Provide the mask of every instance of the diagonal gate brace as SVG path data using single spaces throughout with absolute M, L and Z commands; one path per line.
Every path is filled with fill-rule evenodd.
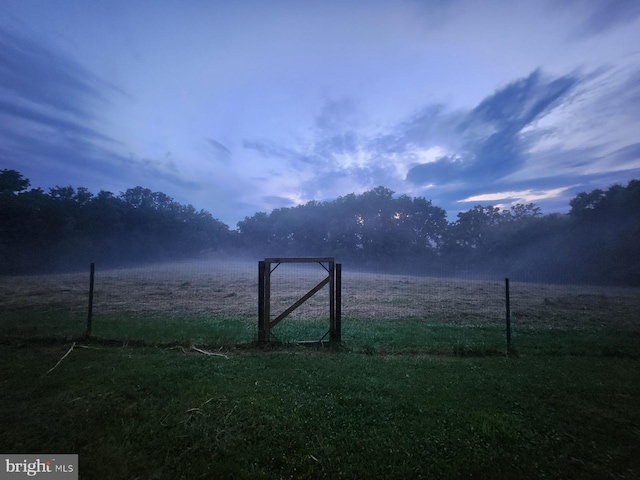
M 269 323 L 269 328 L 271 329 L 290 314 L 312 296 L 329 283 L 330 277 L 328 276 L 312 289 L 277 317 Z
M 342 264 L 336 264 L 334 257 L 298 257 L 288 258 L 279 257 L 275 258 L 267 258 L 263 261 L 258 261 L 258 342 L 269 342 L 271 329 L 324 287 L 329 285 L 329 333 L 331 342 L 341 342 L 341 278 Z M 271 322 L 271 275 L 280 263 L 318 263 L 328 272 L 328 277 L 324 279 Z M 277 264 L 272 269 L 272 264 Z

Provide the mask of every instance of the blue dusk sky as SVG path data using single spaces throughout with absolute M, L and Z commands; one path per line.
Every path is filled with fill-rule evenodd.
M 507 207 L 515 203 L 537 203 L 545 213 L 567 212 L 574 194 L 640 178 L 640 0 L 406 0 L 390 1 L 182 0 L 0 0 L 0 169 L 15 169 L 31 180 L 32 187 L 79 186 L 116 193 L 138 185 L 166 193 L 178 202 L 205 209 L 234 229 L 238 221 L 255 213 L 368 190 L 381 185 L 401 194 L 426 197 L 447 211 L 450 220 L 477 204 Z

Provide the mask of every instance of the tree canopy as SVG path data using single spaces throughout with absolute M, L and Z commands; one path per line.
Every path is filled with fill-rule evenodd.
M 185 258 L 221 249 L 256 256 L 334 256 L 344 261 L 387 271 L 403 270 L 432 275 L 461 275 L 478 272 L 488 275 L 504 275 L 523 280 L 607 283 L 640 285 L 640 181 L 580 193 L 570 201 L 570 213 L 544 215 L 536 204 L 518 204 L 504 210 L 490 205 L 477 205 L 467 211 L 458 213 L 455 221 L 448 221 L 444 210 L 425 198 L 401 195 L 381 186 L 360 194 L 353 193 L 325 202 L 312 201 L 297 206 L 256 213 L 238 222 L 235 232 L 206 211 L 178 203 L 166 194 L 138 186 L 116 194 L 104 190 L 94 194 L 84 187 L 56 186 L 46 191 L 30 188 L 30 181 L 14 170 L 0 170 L 0 273 L 22 273 L 80 267 L 92 261 L 115 264 Z
M 0 188 L 4 189 L 0 202 L 0 273 L 22 273 L 79 267 L 93 261 L 117 265 L 132 262 L 144 262 L 193 256 L 204 250 L 214 250 L 228 244 L 230 233 L 228 226 L 217 220 L 204 210 L 197 211 L 192 205 L 181 205 L 165 194 L 140 187 L 131 188 L 116 196 L 112 192 L 101 191 L 95 196 L 85 187 L 57 186 L 46 192 L 40 189 L 27 190 L 29 182 L 14 170 L 1 170 L 0 175 Z

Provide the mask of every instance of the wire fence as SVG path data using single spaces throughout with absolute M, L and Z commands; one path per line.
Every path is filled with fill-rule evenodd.
M 91 334 L 99 338 L 136 339 L 152 342 L 173 341 L 194 341 L 220 343 L 250 342 L 256 339 L 258 310 L 258 261 L 207 260 L 122 269 L 96 270 L 92 306 Z M 343 329 L 348 339 L 385 325 L 406 325 L 408 342 L 412 334 L 418 335 L 421 326 L 481 327 L 502 329 L 507 316 L 505 278 L 469 278 L 465 279 L 363 272 L 343 264 L 342 287 L 342 309 Z M 524 283 L 510 278 L 510 309 L 513 328 L 518 331 L 537 330 L 571 331 L 640 330 L 640 288 Z M 52 275 L 0 277 L 0 334 L 3 338 L 76 337 L 86 333 L 89 308 L 90 275 L 88 267 L 86 272 Z M 324 288 L 277 326 L 272 333 L 277 340 L 319 339 L 328 329 L 328 290 Z M 272 274 L 272 316 L 278 315 L 327 275 L 318 265 L 283 265 Z

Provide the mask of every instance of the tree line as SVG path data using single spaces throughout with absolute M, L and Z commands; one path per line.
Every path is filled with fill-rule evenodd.
M 0 175 L 0 273 L 9 274 L 28 273 L 80 268 L 92 262 L 114 265 L 186 258 L 204 250 L 221 248 L 228 242 L 230 233 L 228 226 L 216 219 L 208 212 L 196 209 L 190 205 L 182 205 L 163 193 L 157 192 L 138 186 L 116 195 L 107 191 L 100 191 L 96 196 L 83 187 L 75 188 L 70 186 L 50 188 L 48 193 L 39 188 L 29 189 L 30 181 L 14 170 L 1 170 Z
M 117 195 L 102 190 L 95 196 L 85 188 L 55 187 L 46 192 L 40 189 L 29 189 L 29 181 L 15 170 L 1 170 L 0 175 L 0 267 L 1 273 L 22 273 L 79 267 L 93 261 L 111 264 L 179 259 L 214 251 L 249 254 L 257 258 L 268 256 L 334 256 L 342 261 L 377 270 L 406 271 L 428 275 L 503 275 L 522 280 L 627 284 L 640 286 L 640 180 L 582 193 L 571 200 L 569 214 L 544 215 L 536 204 L 518 204 L 506 210 L 479 205 L 458 214 L 455 221 L 448 221 L 444 210 L 423 197 L 396 196 L 392 190 L 380 186 L 361 194 L 350 194 L 325 202 L 311 201 L 302 205 L 257 213 L 239 222 L 235 231 L 205 211 L 179 204 L 167 195 L 137 186 Z
M 394 196 L 392 191 L 381 186 L 359 195 L 350 194 L 329 202 L 311 202 L 296 207 L 276 209 L 269 214 L 260 212 L 238 223 L 238 232 L 246 248 L 269 255 L 330 255 L 368 267 L 388 271 L 408 271 L 430 275 L 481 275 L 508 276 L 527 281 L 606 283 L 640 285 L 640 199 L 640 180 L 633 180 L 626 186 L 614 185 L 608 189 L 579 194 L 570 201 L 570 213 L 544 215 L 536 204 L 518 204 L 506 210 L 491 206 L 477 205 L 467 211 L 458 213 L 455 221 L 447 221 L 446 212 L 423 197 Z

